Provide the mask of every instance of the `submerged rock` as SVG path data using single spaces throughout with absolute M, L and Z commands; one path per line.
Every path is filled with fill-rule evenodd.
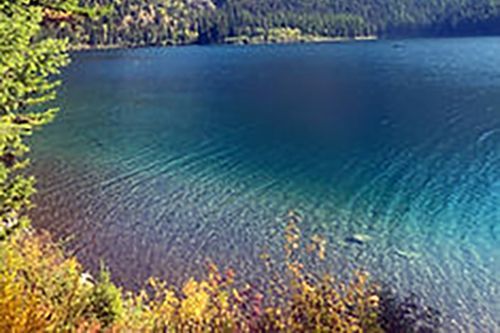
M 381 292 L 380 310 L 380 321 L 385 332 L 431 333 L 445 332 L 443 329 L 444 317 L 439 310 L 433 308 L 425 303 L 425 298 L 415 294 L 403 295 L 398 294 L 394 288 L 390 287 L 385 287 Z
M 395 253 L 398 255 L 407 259 L 413 259 L 418 258 L 422 255 L 421 254 L 416 252 L 410 251 L 406 251 L 398 249 L 395 249 Z
M 364 234 L 355 234 L 346 238 L 346 241 L 350 243 L 360 244 L 361 245 L 371 240 L 372 238 L 371 236 Z

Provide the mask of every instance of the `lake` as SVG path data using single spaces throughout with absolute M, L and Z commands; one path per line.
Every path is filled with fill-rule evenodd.
M 374 279 L 404 295 L 413 292 L 418 299 L 440 311 L 448 331 L 472 331 L 491 332 L 499 330 L 500 221 L 500 38 L 466 38 L 462 39 L 429 39 L 321 44 L 160 48 L 82 52 L 73 55 L 73 63 L 63 74 L 65 85 L 58 100 L 63 109 L 56 121 L 34 137 L 33 160 L 39 188 L 33 218 L 34 226 L 46 228 L 65 241 L 69 249 L 94 271 L 103 259 L 111 269 L 115 282 L 137 290 L 150 275 L 162 276 L 177 285 L 191 275 L 201 276 L 207 257 L 222 267 L 234 267 L 239 276 L 253 282 L 266 277 L 260 256 L 264 251 L 278 258 L 282 255 L 284 218 L 289 210 L 296 210 L 305 218 L 300 226 L 306 237 L 318 233 L 328 239 L 327 270 L 342 276 L 357 268 L 368 270 Z

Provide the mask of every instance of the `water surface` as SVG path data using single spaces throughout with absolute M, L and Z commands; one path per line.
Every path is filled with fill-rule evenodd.
M 63 73 L 66 84 L 60 96 L 63 111 L 55 122 L 36 136 L 33 159 L 40 189 L 33 223 L 69 240 L 68 246 L 90 267 L 98 267 L 101 258 L 109 265 L 117 282 L 137 289 L 149 275 L 160 275 L 175 283 L 200 272 L 207 257 L 222 266 L 231 266 L 248 279 L 258 279 L 263 273 L 258 257 L 264 250 L 279 255 L 282 244 L 283 217 L 289 209 L 298 209 L 305 218 L 302 227 L 306 234 L 321 233 L 329 239 L 328 269 L 339 274 L 359 267 L 367 269 L 380 281 L 391 285 L 403 294 L 411 291 L 442 312 L 449 330 L 492 332 L 498 330 L 500 203 L 500 38 L 472 38 L 301 45 L 193 47 L 103 51 L 76 53 L 72 65 Z M 372 237 L 363 244 L 345 241 L 355 233 Z

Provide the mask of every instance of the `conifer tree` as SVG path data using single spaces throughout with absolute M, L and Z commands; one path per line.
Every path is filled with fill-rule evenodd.
M 27 155 L 29 151 L 28 139 L 35 130 L 52 120 L 58 110 L 49 103 L 56 98 L 56 89 L 61 83 L 56 78 L 62 68 L 69 63 L 68 46 L 67 41 L 53 38 L 40 38 L 41 25 L 46 20 L 70 20 L 72 10 L 77 10 L 77 0 L 0 0 L 0 237 L 4 237 L 16 227 L 28 225 L 27 212 L 32 205 L 31 197 L 35 190 L 34 185 L 35 181 L 34 177 L 26 174 L 26 167 L 30 164 Z

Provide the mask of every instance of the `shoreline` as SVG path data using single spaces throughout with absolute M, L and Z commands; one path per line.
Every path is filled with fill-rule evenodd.
M 90 46 L 88 45 L 70 45 L 68 49 L 71 52 L 100 51 L 123 49 L 156 48 L 184 47 L 191 46 L 217 46 L 240 45 L 248 45 L 246 46 L 259 45 L 288 44 L 304 44 L 327 43 L 342 43 L 357 42 L 380 41 L 395 41 L 421 39 L 456 39 L 479 38 L 499 38 L 500 35 L 471 35 L 449 36 L 378 36 L 375 35 L 371 36 L 363 36 L 351 38 L 337 37 L 327 37 L 317 38 L 313 40 L 299 40 L 276 42 L 246 43 L 230 43 L 228 42 L 222 43 L 202 44 L 196 43 L 161 45 L 132 45 L 128 46 L 115 44 L 109 45 Z
M 207 46 L 240 45 L 250 46 L 255 45 L 268 45 L 291 44 L 303 44 L 326 43 L 339 43 L 356 42 L 377 41 L 381 39 L 381 38 L 375 35 L 371 35 L 367 36 L 347 37 L 325 37 L 319 36 L 309 39 L 304 35 L 305 39 L 284 41 L 267 41 L 257 42 L 241 43 L 228 41 L 221 43 L 206 44 L 192 43 L 181 44 L 161 45 L 120 45 L 114 44 L 93 46 L 84 44 L 78 45 L 69 45 L 69 52 L 103 51 L 109 50 L 128 49 L 151 48 L 168 48 L 175 47 L 198 46 Z M 242 37 L 233 37 L 237 39 Z

